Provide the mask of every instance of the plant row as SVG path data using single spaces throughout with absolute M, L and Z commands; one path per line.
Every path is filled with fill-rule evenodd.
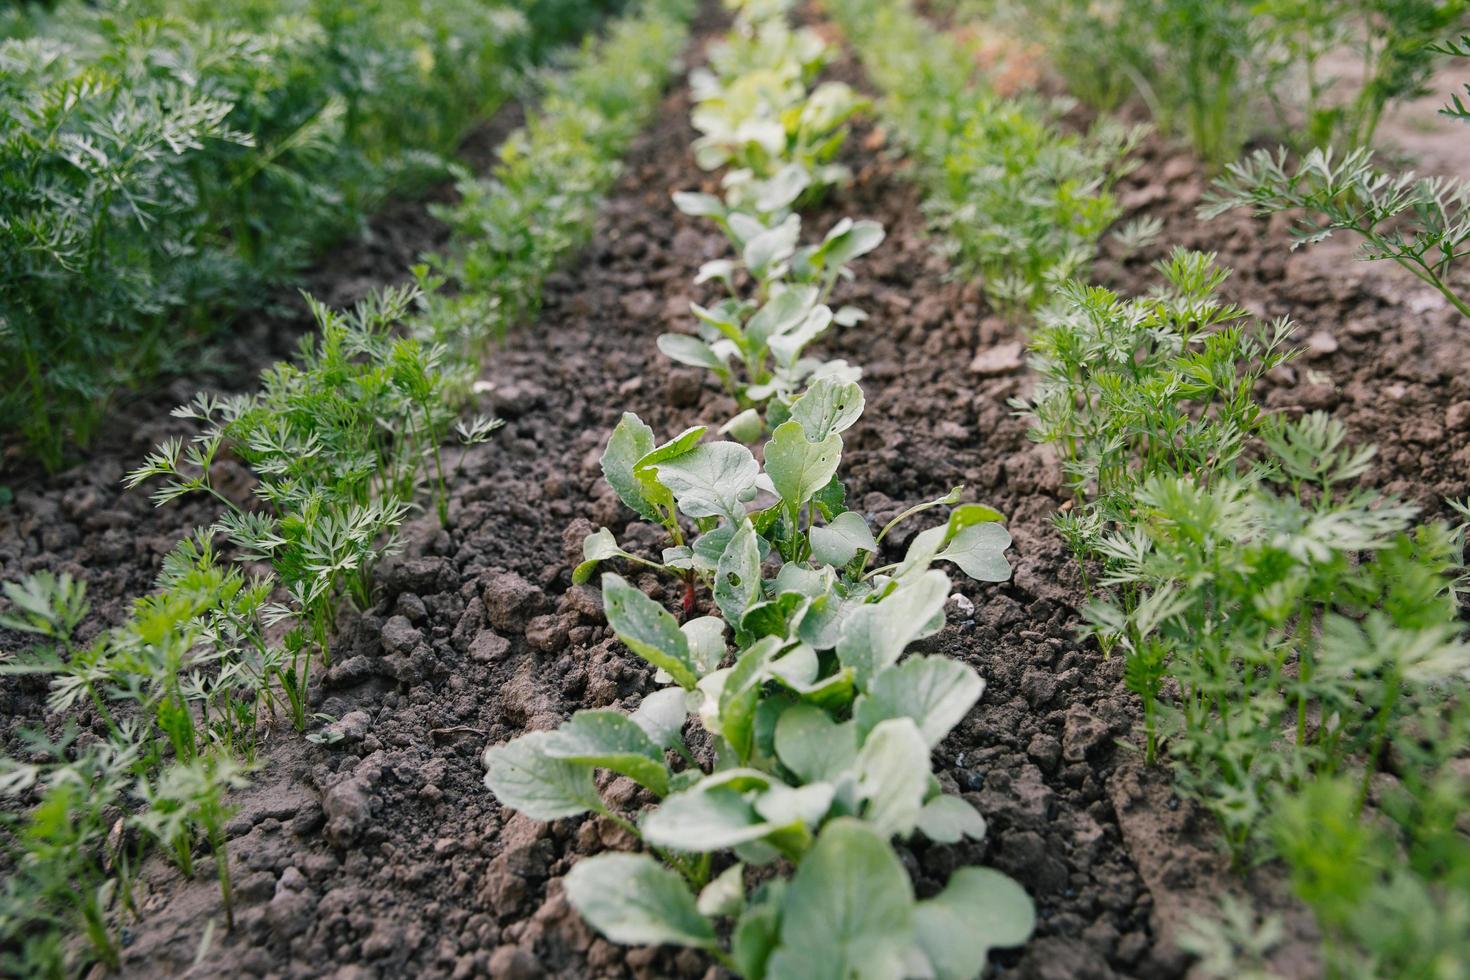
M 113 394 L 183 366 L 221 317 L 257 305 L 262 285 L 286 281 L 328 243 L 361 221 L 389 195 L 439 175 L 469 127 L 501 103 L 528 62 L 582 28 L 598 2 L 542 0 L 523 9 L 468 0 L 391 0 L 366 7 L 329 0 L 259 0 L 231 5 L 185 0 L 146 0 L 142 3 L 23 5 L 0 23 L 0 267 L 0 357 L 6 363 L 0 423 L 51 470 L 63 465 L 70 445 L 86 445 Z
M 825 305 L 850 260 L 878 245 L 883 231 L 874 223 L 843 219 L 816 244 L 802 245 L 796 207 L 846 178 L 834 160 L 859 101 L 844 84 L 812 81 L 830 50 L 813 32 L 789 27 L 785 3 L 744 3 L 728 40 L 710 49 L 710 70 L 694 74 L 696 159 L 707 168 L 726 166 L 719 194 L 677 194 L 680 209 L 710 218 L 729 236 L 736 258 L 707 263 L 697 277 L 727 294 L 712 306 L 693 306 L 697 335 L 665 334 L 658 346 L 674 360 L 710 369 L 742 405 L 720 441 L 699 425 L 663 441 L 634 414 L 624 413 L 601 458 L 605 478 L 636 517 L 663 526 L 669 543 L 657 559 L 626 551 L 606 527 L 589 536 L 573 581 L 586 582 L 607 562 L 663 575 L 684 598 L 680 617 L 655 599 L 662 587 L 604 571 L 599 584 L 608 624 L 628 649 L 652 666 L 662 686 L 631 711 L 580 710 L 554 731 L 533 732 L 485 751 L 486 784 L 501 802 L 541 821 L 594 814 L 633 835 L 642 851 L 582 857 L 564 879 L 568 898 L 593 927 L 615 942 L 698 948 L 744 978 L 974 977 L 984 969 L 989 948 L 1021 944 L 1033 928 L 1033 906 L 1018 885 L 992 869 L 962 867 L 933 898 L 918 900 L 894 842 L 918 835 L 943 844 L 984 837 L 985 820 L 964 798 L 946 791 L 931 769 L 931 753 L 977 702 L 985 684 L 972 668 L 951 658 L 913 653 L 910 647 L 942 629 L 952 583 L 941 562 L 981 581 L 1005 581 L 1010 538 L 997 512 L 952 494 L 909 508 L 876 533 L 861 513 L 847 509 L 839 472 L 846 433 L 865 407 L 855 367 L 801 355 L 805 345 L 836 322 L 854 326 L 863 318 Z M 902 556 L 885 563 L 879 556 L 895 526 L 947 506 L 947 518 L 915 534 Z M 637 814 L 613 808 L 598 789 L 599 770 L 625 777 L 642 788 Z
M 1259 380 L 1294 357 L 1290 322 L 1259 323 L 1217 295 L 1228 274 L 1207 255 L 1178 251 L 1158 267 L 1163 282 L 1145 297 L 1130 300 L 1073 279 L 1085 261 L 1035 283 L 1032 364 L 1041 376 L 1033 395 L 1015 406 L 1031 420 L 1033 438 L 1056 447 L 1076 499 L 1056 520 L 1090 588 L 1086 631 L 1109 653 L 1124 657 L 1126 684 L 1144 703 L 1144 755 L 1172 763 L 1181 789 L 1214 813 L 1239 864 L 1279 857 L 1324 929 L 1326 967 L 1337 977 L 1454 976 L 1468 968 L 1462 941 L 1470 924 L 1470 850 L 1461 819 L 1470 806 L 1470 782 L 1456 765 L 1470 749 L 1470 652 L 1459 617 L 1464 529 L 1422 519 L 1415 508 L 1357 487 L 1375 456 L 1372 447 L 1352 445 L 1342 425 L 1317 412 L 1293 422 L 1265 411 L 1254 396 Z M 1448 283 L 1465 238 L 1464 184 L 1381 173 L 1366 152 L 1315 150 L 1292 172 L 1280 153 L 1231 168 L 1202 212 L 1207 216 L 1246 203 L 1265 213 L 1303 207 L 1321 223 L 1303 225 L 1298 240 L 1315 241 L 1340 228 L 1364 236 L 1366 258 L 1392 258 L 1463 307 Z M 946 99 L 974 70 L 959 47 L 898 4 L 875 8 L 848 0 L 833 7 L 881 87 L 897 130 L 923 134 L 947 125 Z M 1275 931 L 1234 906 L 1188 941 L 1221 977 L 1261 967 Z M 994 176 L 974 149 L 942 158 L 945 181 L 925 180 L 930 207 L 950 208 L 952 188 Z M 1452 12 L 1452 4 L 1419 5 L 1416 42 L 1395 37 L 1405 87 L 1428 69 L 1422 45 Z M 1008 207 L 977 196 L 969 218 L 985 227 Z M 1410 31 L 1408 5 L 1377 5 L 1399 17 L 1397 30 Z M 1015 237 L 994 252 L 992 268 L 1004 268 Z M 970 232 L 945 228 L 957 253 Z M 1362 104 L 1407 90 L 1365 92 Z M 1461 56 L 1470 50 L 1463 41 L 1440 49 Z
M 1470 802 L 1470 781 L 1448 764 L 1470 748 L 1470 712 L 1465 699 L 1470 653 L 1458 614 L 1463 530 L 1419 518 L 1415 508 L 1358 488 L 1375 451 L 1351 443 L 1342 424 L 1319 412 L 1291 421 L 1263 410 L 1253 394 L 1262 375 L 1292 358 L 1290 322 L 1261 323 L 1217 296 L 1227 274 L 1207 255 L 1179 250 L 1158 267 L 1163 282 L 1145 298 L 1124 299 L 1105 289 L 1070 283 L 1042 313 L 1031 346 L 1040 380 L 1031 399 L 1019 403 L 1036 439 L 1058 448 L 1077 505 L 1057 518 L 1058 530 L 1097 576 L 1085 631 L 1125 661 L 1125 684 L 1143 701 L 1146 756 L 1172 762 L 1180 788 L 1214 814 L 1238 863 L 1279 856 L 1324 928 L 1328 968 L 1339 976 L 1447 976 L 1465 968 L 1463 938 L 1470 919 L 1470 843 L 1456 823 Z
M 1003 99 L 990 90 L 976 70 L 976 52 L 956 36 L 936 30 L 904 0 L 838 0 L 829 7 L 874 82 L 884 91 L 881 115 L 913 163 L 925 195 L 924 208 L 940 240 L 940 250 L 958 276 L 979 277 L 992 306 L 1010 315 L 1027 314 L 1063 281 L 1087 273 L 1102 236 L 1117 220 L 1122 211 L 1110 188 L 1135 166 L 1127 157 L 1145 133 L 1143 129 L 1122 126 L 1106 116 L 1085 133 L 1071 133 L 1061 126 L 1061 106 L 1030 95 Z M 1150 229 L 1133 227 L 1121 232 L 1131 244 L 1146 240 Z
M 234 917 L 224 830 L 227 791 L 242 785 L 263 727 L 280 718 L 302 731 L 313 721 L 311 669 L 329 659 L 334 617 L 342 602 L 371 605 L 374 567 L 395 548 L 395 532 L 427 496 L 445 521 L 450 470 L 442 445 L 455 430 L 464 444 L 484 440 L 496 426 L 491 420 L 459 421 L 460 396 L 473 366 L 459 352 L 481 347 L 508 323 L 497 293 L 462 283 L 449 318 L 442 303 L 415 286 L 385 290 L 344 314 L 311 302 L 318 327 L 295 359 L 265 371 L 257 394 L 227 399 L 202 395 L 174 414 L 197 425 L 195 436 L 162 444 L 127 480 L 133 486 L 156 480 L 156 503 L 198 495 L 220 507 L 215 523 L 192 533 L 166 558 L 155 593 L 136 601 L 130 618 L 84 645 L 71 639 L 88 610 L 83 583 L 42 572 L 4 587 L 12 608 L 0 625 L 42 637 L 43 648 L 0 666 L 5 672 L 50 675 L 49 709 L 68 719 L 60 741 L 37 740 L 26 760 L 0 761 L 0 789 L 37 803 L 13 826 L 14 866 L 0 895 L 0 930 L 7 973 L 62 976 L 88 960 L 117 965 L 122 923 L 139 914 L 130 897 L 132 876 L 144 852 L 157 844 L 189 875 L 202 846 L 212 853 L 228 922 Z M 616 175 L 615 160 L 654 107 L 686 37 L 687 3 L 663 0 L 627 17 L 545 83 L 546 100 L 527 128 L 507 141 L 498 173 L 466 191 L 466 214 L 488 195 L 541 200 L 539 214 L 564 229 L 564 237 L 518 253 L 517 261 L 544 274 L 590 227 L 592 202 Z M 227 454 L 241 461 L 257 479 L 250 501 L 235 500 L 214 483 L 214 463 Z M 598 160 L 597 176 L 549 203 L 540 181 L 570 187 L 586 171 L 585 156 Z M 420 269 L 420 281 L 436 284 L 456 273 L 448 261 L 441 272 Z M 520 175 L 526 165 L 538 174 L 534 183 Z M 510 223 L 499 240 L 520 232 Z
M 1374 142 L 1379 123 L 1390 108 L 1429 93 L 1434 73 L 1446 57 L 1470 58 L 1470 36 L 1461 35 L 1470 19 L 1467 0 L 1268 0 L 1122 0 L 1104 5 L 1084 0 L 1047 0 L 1040 2 L 957 3 L 957 7 L 978 7 L 1040 41 L 1074 92 L 1100 110 L 1114 109 L 1130 95 L 1143 102 L 1164 132 L 1186 136 L 1209 166 L 1225 170 L 1199 211 L 1206 218 L 1243 206 L 1262 216 L 1286 212 L 1293 217 L 1294 246 L 1317 243 L 1340 231 L 1361 239 L 1360 259 L 1392 261 L 1441 293 L 1460 315 L 1470 317 L 1460 261 L 1470 246 L 1470 184 L 1459 178 L 1425 177 L 1375 159 Z M 1463 121 L 1470 119 L 1465 100 L 1456 93 L 1440 114 Z M 1240 159 L 1242 147 L 1263 138 L 1285 143 L 1274 151 L 1261 148 Z

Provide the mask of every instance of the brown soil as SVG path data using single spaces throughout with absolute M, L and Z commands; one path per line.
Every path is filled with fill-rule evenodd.
M 699 374 L 672 366 L 653 346 L 659 332 L 689 329 L 688 301 L 708 298 L 690 284 L 699 263 L 727 252 L 718 231 L 674 211 L 668 193 L 713 184 L 692 162 L 687 86 L 675 85 L 604 208 L 593 244 L 548 283 L 541 317 L 489 358 L 487 404 L 508 421 L 491 443 L 470 451 L 455 482 L 447 529 L 425 520 L 408 529 L 406 552 L 382 570 L 378 605 L 346 616 L 313 702 L 344 736 L 334 745 L 309 744 L 284 727 L 271 733 L 252 787 L 239 794 L 229 842 L 240 907 L 238 929 L 226 935 L 210 868 L 187 882 L 159 858 L 150 859 L 124 971 L 131 976 L 460 977 L 719 976 L 693 952 L 618 948 L 596 937 L 567 906 L 560 879 L 579 856 L 632 843 L 600 818 L 539 824 L 500 807 L 482 784 L 481 750 L 529 730 L 552 728 L 579 707 L 633 707 L 654 687 L 651 672 L 610 636 L 595 588 L 569 584 L 584 533 L 605 524 L 628 546 L 657 552 L 658 534 L 630 518 L 600 477 L 596 457 L 622 410 L 636 411 L 660 433 L 728 417 L 733 406 Z M 868 323 L 828 338 L 827 351 L 864 366 L 868 410 L 849 436 L 844 472 L 851 500 L 876 521 L 958 484 L 1011 516 L 1015 577 L 1004 585 L 957 584 L 974 605 L 926 646 L 972 664 L 989 683 L 981 703 L 936 752 L 936 772 L 984 812 L 991 832 L 983 844 L 909 846 L 901 852 L 922 893 L 935 891 L 956 866 L 982 861 L 1016 876 L 1037 901 L 1038 933 L 1025 948 L 994 956 L 996 975 L 1020 978 L 1183 977 L 1188 963 L 1170 941 L 1186 915 L 1234 887 L 1290 914 L 1297 938 L 1278 968 L 1311 976 L 1310 931 L 1267 873 L 1242 883 L 1223 866 L 1209 819 L 1173 795 L 1165 772 L 1143 769 L 1133 747 L 1139 707 L 1120 685 L 1122 664 L 1075 640 L 1077 579 L 1048 518 L 1062 502 L 1059 470 L 1006 405 L 1027 386 L 1015 328 L 988 314 L 976 286 L 952 282 L 923 234 L 917 191 L 866 124 L 847 143 L 856 181 L 805 220 L 811 238 L 844 214 L 882 220 L 890 236 L 837 299 L 869 310 Z M 1269 316 L 1287 312 L 1335 340 L 1272 382 L 1273 406 L 1329 409 L 1383 448 L 1374 482 L 1436 507 L 1440 495 L 1466 493 L 1470 400 L 1458 323 L 1429 295 L 1360 265 L 1285 254 L 1281 230 L 1233 216 L 1202 226 L 1191 215 L 1202 181 L 1194 161 L 1153 144 L 1123 191 L 1130 213 L 1164 217 L 1164 241 L 1216 248 L 1237 270 L 1231 296 Z M 69 570 L 89 580 L 100 626 L 121 616 L 125 599 L 147 589 L 158 560 L 188 523 L 209 520 L 208 508 L 152 510 L 141 494 L 120 495 L 116 481 L 171 424 L 159 412 L 73 473 L 24 485 L 0 522 L 0 569 L 7 579 L 42 566 Z M 7 742 L 18 727 L 44 720 L 41 684 L 8 680 L 0 692 Z M 1147 286 L 1150 255 L 1101 262 L 1099 278 L 1130 290 Z M 634 810 L 641 800 L 632 784 L 616 778 L 606 785 L 610 802 Z M 397 254 L 359 273 L 373 283 L 398 276 L 406 261 Z M 701 41 L 717 26 L 706 13 Z

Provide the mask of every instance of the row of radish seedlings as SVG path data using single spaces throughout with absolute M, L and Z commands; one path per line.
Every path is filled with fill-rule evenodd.
M 195 424 L 196 435 L 163 443 L 128 479 L 130 487 L 152 481 L 157 504 L 196 496 L 219 507 L 215 523 L 190 534 L 165 558 L 155 593 L 137 600 L 128 619 L 85 643 L 72 639 L 90 610 L 83 582 L 41 571 L 4 587 L 11 604 L 0 625 L 40 637 L 41 647 L 2 665 L 6 673 L 49 676 L 48 708 L 67 720 L 59 742 L 36 741 L 24 758 L 0 759 L 0 790 L 33 804 L 14 825 L 13 867 L 0 894 L 0 972 L 31 976 L 76 974 L 85 963 L 119 964 L 122 928 L 139 913 L 132 889 L 141 860 L 156 846 L 192 875 L 201 845 L 211 851 L 228 922 L 234 920 L 226 837 L 227 793 L 243 785 L 267 716 L 305 730 L 313 721 L 311 667 L 328 661 L 335 613 L 343 601 L 371 605 L 374 567 L 395 548 L 395 533 L 427 494 L 443 520 L 457 453 L 440 447 L 455 432 L 463 445 L 486 439 L 496 426 L 491 419 L 460 420 L 484 347 L 535 308 L 545 276 L 589 234 L 597 200 L 619 171 L 617 162 L 653 110 L 684 44 L 692 6 L 684 0 L 650 0 L 540 84 L 541 110 L 506 142 L 492 178 L 461 177 L 459 201 L 440 214 L 456 231 L 449 253 L 416 270 L 418 285 L 378 292 L 348 313 L 311 303 L 318 327 L 297 358 L 264 371 L 257 394 L 223 399 L 203 394 L 174 414 Z M 233 499 L 214 482 L 214 463 L 229 453 L 257 477 L 253 504 Z
M 861 310 L 827 305 L 852 260 L 880 245 L 884 230 L 873 221 L 840 220 L 816 244 L 802 245 L 799 208 L 848 176 L 833 160 L 862 101 L 842 82 L 811 83 L 832 52 L 810 29 L 792 30 L 785 3 L 741 3 L 731 35 L 710 50 L 710 69 L 694 74 L 696 158 L 704 168 L 725 167 L 720 194 L 676 194 L 681 210 L 714 221 L 729 239 L 735 257 L 706 263 L 697 280 L 721 282 L 727 295 L 709 308 L 693 306 L 699 335 L 665 334 L 657 342 L 668 357 L 713 372 L 741 408 L 713 442 L 699 425 L 663 441 L 634 414 L 624 414 L 601 457 L 604 476 L 632 512 L 667 529 L 669 545 L 657 560 L 626 552 L 605 527 L 587 538 L 575 581 L 586 581 L 606 560 L 632 561 L 713 596 L 718 613 L 679 621 L 659 603 L 612 571 L 600 577 L 604 610 L 613 632 L 668 685 L 644 697 L 636 711 L 582 710 L 554 731 L 531 733 L 485 751 L 486 783 L 501 802 L 541 821 L 596 813 L 639 838 L 647 852 L 596 855 L 576 862 L 565 879 L 568 898 L 594 927 L 615 942 L 699 948 L 742 977 L 975 977 L 991 949 L 1023 943 L 1035 919 L 1031 903 L 1017 883 L 990 868 L 962 868 L 936 896 L 919 901 L 892 841 L 918 834 L 945 844 L 984 836 L 985 820 L 962 796 L 944 792 L 931 770 L 930 753 L 979 700 L 985 684 L 972 668 L 949 657 L 904 655 L 911 644 L 944 628 L 950 566 L 982 581 L 1004 581 L 1009 537 L 992 508 L 960 502 L 959 491 L 910 508 L 875 534 L 860 512 L 847 509 L 840 475 L 844 435 L 865 408 L 858 367 L 802 355 L 807 344 L 835 325 L 860 324 Z M 596 787 L 598 769 L 626 775 L 658 801 L 634 816 L 611 809 Z M 902 560 L 873 568 L 882 542 L 896 525 L 951 505 L 947 518 L 915 535 Z M 760 461 L 744 443 L 764 442 Z

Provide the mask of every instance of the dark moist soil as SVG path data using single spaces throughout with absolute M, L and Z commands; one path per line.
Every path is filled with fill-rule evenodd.
M 609 198 L 592 245 L 548 283 L 542 316 L 489 359 L 487 405 L 508 421 L 492 442 L 469 452 L 455 481 L 448 529 L 423 520 L 407 529 L 404 554 L 383 568 L 378 606 L 346 615 L 314 708 L 334 718 L 335 745 L 309 744 L 284 726 L 272 731 L 229 831 L 239 926 L 227 935 L 210 867 L 188 882 L 157 857 L 148 862 L 124 972 L 133 975 L 616 977 L 717 977 L 705 957 L 686 951 L 618 948 L 596 937 L 566 904 L 560 879 L 578 857 L 633 843 L 601 818 L 538 823 L 500 807 L 482 784 L 481 751 L 527 731 L 554 727 L 580 707 L 634 708 L 655 687 L 650 671 L 610 636 L 596 588 L 569 584 L 584 534 L 605 524 L 630 548 L 657 553 L 659 534 L 630 517 L 600 477 L 597 456 L 622 410 L 636 411 L 661 434 L 729 417 L 734 407 L 699 374 L 672 366 L 653 346 L 659 332 L 689 330 L 688 302 L 709 297 L 690 283 L 701 262 L 727 254 L 726 241 L 708 224 L 676 213 L 669 191 L 714 185 L 692 162 L 686 86 L 676 85 Z M 1171 942 L 1185 915 L 1241 884 L 1222 864 L 1209 818 L 1173 796 L 1166 772 L 1143 769 L 1132 746 L 1138 705 L 1121 687 L 1121 664 L 1074 640 L 1077 579 L 1048 518 L 1062 502 L 1059 469 L 1005 404 L 1026 389 L 1018 331 L 987 312 L 976 286 L 951 282 L 923 234 L 917 193 L 873 126 L 860 125 L 845 151 L 857 179 L 805 219 L 809 240 L 844 215 L 882 220 L 890 236 L 835 301 L 863 306 L 873 319 L 825 339 L 826 352 L 864 366 L 867 412 L 849 434 L 843 474 L 851 503 L 877 522 L 957 484 L 1011 516 L 1015 577 L 1003 585 L 955 584 L 972 606 L 923 648 L 969 662 L 989 683 L 983 700 L 934 755 L 942 783 L 976 803 L 991 825 L 983 844 L 905 847 L 903 857 L 925 895 L 962 864 L 989 863 L 1020 879 L 1038 904 L 1038 933 L 1025 948 L 993 956 L 995 975 L 1020 978 L 1182 977 L 1188 963 Z M 1272 405 L 1328 408 L 1384 448 L 1374 481 L 1431 504 L 1442 493 L 1463 493 L 1470 404 L 1452 322 L 1427 296 L 1341 260 L 1295 269 L 1280 231 L 1240 218 L 1198 226 L 1186 201 L 1201 181 L 1194 161 L 1150 144 L 1144 165 L 1122 190 L 1129 212 L 1165 218 L 1164 241 L 1220 248 L 1238 269 L 1231 295 L 1269 315 L 1289 312 L 1338 342 L 1272 385 Z M 149 418 L 150 433 L 101 453 L 89 468 L 21 491 L 0 536 L 5 576 L 47 566 L 87 577 L 103 623 L 121 617 L 123 600 L 147 590 L 160 555 L 207 509 L 152 511 L 141 495 L 120 496 L 115 483 L 153 441 L 174 431 L 166 419 Z M 7 734 L 43 718 L 41 685 L 6 683 Z M 1124 288 L 1143 288 L 1149 257 L 1103 261 L 1099 276 Z M 1309 929 L 1286 903 L 1296 937 L 1286 974 L 1311 976 Z M 645 800 L 622 778 L 605 781 L 608 802 L 631 813 Z M 1265 873 L 1245 883 L 1258 902 L 1279 906 L 1281 887 Z M 675 601 L 658 580 L 622 568 L 652 594 Z M 692 60 L 718 23 L 707 10 Z M 861 82 L 851 61 L 834 73 Z

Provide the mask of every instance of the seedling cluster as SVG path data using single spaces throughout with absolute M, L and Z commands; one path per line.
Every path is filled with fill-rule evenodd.
M 151 483 L 159 506 L 188 495 L 208 498 L 220 506 L 218 520 L 185 538 L 165 560 L 156 592 L 139 600 L 124 624 L 81 646 L 72 637 L 88 610 L 83 584 L 43 572 L 4 587 L 12 608 L 0 625 L 41 637 L 44 646 L 0 670 L 52 675 L 49 705 L 102 735 L 80 734 L 74 723 L 55 744 L 39 742 L 31 756 L 54 761 L 0 760 L 0 789 L 11 795 L 38 793 L 41 799 L 16 828 L 15 872 L 0 896 L 0 934 L 16 971 L 31 975 L 67 973 L 82 953 L 65 942 L 69 932 L 85 933 L 92 958 L 114 967 L 120 961 L 119 929 L 137 911 L 131 899 L 133 875 L 151 843 L 192 876 L 201 842 L 212 853 L 229 923 L 233 917 L 225 793 L 243 784 L 265 721 L 279 715 L 301 731 L 314 721 L 311 667 L 328 659 L 336 613 L 343 603 L 372 604 L 374 567 L 395 548 L 396 531 L 426 495 L 445 522 L 456 451 L 442 448 L 452 435 L 463 447 L 489 438 L 498 420 L 459 417 L 481 346 L 532 310 L 545 273 L 586 231 L 596 199 L 616 175 L 618 158 L 659 97 L 687 33 L 688 4 L 667 0 L 626 18 L 545 82 L 544 110 L 506 143 L 500 172 L 480 183 L 463 180 L 464 200 L 449 216 L 468 238 L 456 251 L 524 270 L 512 284 L 479 280 L 462 258 L 416 269 L 421 285 L 435 289 L 452 278 L 459 290 L 451 302 L 416 287 L 388 289 L 341 313 L 307 298 L 317 326 L 294 359 L 264 371 L 258 393 L 226 400 L 203 394 L 173 414 L 197 427 L 194 436 L 162 443 L 126 480 L 131 487 Z M 252 501 L 235 500 L 217 484 L 215 463 L 230 455 L 256 477 Z M 562 233 L 522 244 L 522 216 L 533 208 Z M 547 202 L 546 186 L 580 189 Z M 491 195 L 508 205 L 502 212 L 480 209 Z
M 977 977 L 993 949 L 1023 945 L 1038 921 L 1026 891 L 998 870 L 962 866 L 923 898 L 905 868 L 910 848 L 983 841 L 986 818 L 935 771 L 931 757 L 979 703 L 986 682 L 969 663 L 935 653 L 958 573 L 987 584 L 1010 579 L 1004 516 L 955 490 L 878 522 L 849 503 L 841 466 L 866 409 L 860 365 L 823 357 L 823 340 L 869 321 L 840 294 L 886 235 L 878 221 L 849 217 L 804 230 L 803 212 L 849 185 L 852 121 L 871 110 L 881 124 L 864 144 L 905 152 L 939 251 L 956 275 L 979 280 L 990 309 L 1027 324 L 1035 383 L 1010 404 L 1059 458 L 1071 499 L 1054 520 L 1087 592 L 1080 633 L 1113 658 L 1141 707 L 1140 758 L 1172 766 L 1179 791 L 1214 816 L 1237 867 L 1277 860 L 1318 921 L 1329 976 L 1460 977 L 1468 969 L 1470 652 L 1460 614 L 1470 501 L 1449 503 L 1466 523 L 1453 525 L 1362 486 L 1377 457 L 1332 416 L 1268 411 L 1258 390 L 1296 358 L 1291 321 L 1264 322 L 1223 298 L 1229 274 L 1210 254 L 1174 249 L 1141 297 L 1086 284 L 1104 233 L 1133 250 L 1159 235 L 1158 219 L 1118 225 L 1116 189 L 1146 133 L 1103 114 L 1084 128 L 1067 100 L 1007 95 L 984 79 L 975 38 L 938 27 L 907 0 L 829 0 L 824 6 L 881 94 L 872 102 L 829 74 L 839 48 L 816 26 L 793 26 L 794 0 L 728 0 L 734 23 L 689 77 L 702 189 L 670 188 L 677 209 L 720 230 L 730 251 L 699 268 L 688 327 L 656 339 L 668 359 L 707 371 L 736 407 L 733 417 L 661 437 L 631 411 L 607 435 L 600 472 L 624 506 L 667 538 L 657 554 L 604 526 L 585 538 L 572 585 L 597 583 L 608 628 L 654 678 L 634 710 L 589 709 L 484 750 L 485 785 L 500 803 L 536 820 L 590 818 L 628 849 L 580 857 L 562 877 L 566 898 L 591 927 L 616 944 L 686 946 L 744 978 Z M 599 205 L 685 48 L 693 0 L 644 0 L 532 78 L 521 72 L 589 23 L 581 0 L 490 6 L 458 0 L 383 0 L 349 17 L 297 0 L 219 6 L 181 0 L 92 5 L 64 1 L 0 14 L 0 247 L 0 342 L 12 375 L 0 412 L 49 468 L 89 434 L 109 396 L 175 364 L 213 316 L 243 309 L 389 194 L 449 172 L 457 195 L 432 209 L 450 235 L 400 286 L 340 312 L 307 298 L 316 328 L 246 396 L 201 396 L 173 413 L 191 433 L 162 443 L 126 480 L 213 512 L 165 557 L 154 588 L 115 626 L 90 634 L 85 584 L 45 570 L 5 585 L 0 627 L 33 637 L 36 648 L 0 662 L 0 674 L 45 676 L 48 708 L 65 723 L 0 763 L 12 857 L 0 895 L 0 973 L 61 976 L 120 965 L 143 860 L 158 852 L 191 877 L 210 868 L 231 928 L 237 906 L 225 826 L 273 722 L 311 729 L 338 614 L 374 604 L 374 573 L 419 508 L 451 525 L 450 493 L 468 446 L 491 438 L 499 421 L 464 414 L 485 351 L 537 314 L 548 275 L 590 237 Z M 1386 107 L 1423 91 L 1438 58 L 1470 56 L 1466 0 L 1118 0 L 986 4 L 1053 52 L 1074 93 L 1105 111 L 1136 95 L 1163 132 L 1187 136 L 1219 175 L 1200 212 L 1299 213 L 1295 245 L 1350 231 L 1470 315 L 1457 267 L 1470 236 L 1465 182 L 1383 170 L 1370 145 Z M 1268 958 L 1281 929 L 1234 900 L 1180 941 L 1205 975 L 1242 976 Z M 440 158 L 516 87 L 530 110 L 485 177 Z M 1328 71 L 1345 49 L 1359 60 L 1362 85 L 1344 85 Z M 1289 145 L 1229 162 L 1263 133 Z M 249 496 L 220 476 L 225 459 L 249 475 Z M 1457 94 L 1443 114 L 1470 116 Z
M 951 582 L 940 561 L 984 582 L 1008 580 L 1010 536 L 991 507 L 960 503 L 960 491 L 908 509 L 876 533 L 862 513 L 847 509 L 839 471 L 846 432 L 861 418 L 865 396 L 856 381 L 829 366 L 786 376 L 786 385 L 735 389 L 747 403 L 771 396 L 764 420 L 752 409 L 726 427 L 748 442 L 769 431 L 760 458 L 738 441 L 708 441 L 701 425 L 661 442 L 635 414 L 624 413 L 601 458 L 604 477 L 632 512 L 665 528 L 670 543 L 657 560 L 626 551 L 606 527 L 588 536 L 574 582 L 587 582 L 605 562 L 623 561 L 658 570 L 682 585 L 684 622 L 615 571 L 601 575 L 603 608 L 613 632 L 669 686 L 645 696 L 636 711 L 580 710 L 554 732 L 534 732 L 485 750 L 486 784 L 502 803 L 543 821 L 594 813 L 630 832 L 652 853 L 599 855 L 581 860 L 566 878 L 567 897 L 594 927 L 617 943 L 671 943 L 703 950 L 743 977 L 876 976 L 973 977 L 984 968 L 989 949 L 1020 944 L 1031 934 L 1034 912 L 1025 891 L 998 871 L 961 868 L 938 896 L 918 902 L 891 840 L 919 834 L 942 844 L 984 837 L 985 820 L 964 798 L 944 792 L 930 767 L 930 754 L 978 701 L 985 684 L 972 668 L 946 657 L 905 655 L 912 644 L 943 629 Z M 695 308 L 722 335 L 708 344 L 678 334 L 661 337 L 658 346 L 676 359 L 706 366 L 733 387 L 725 358 L 736 353 L 754 383 L 767 351 L 775 350 L 778 373 L 833 317 L 822 301 L 849 261 L 881 242 L 879 228 L 861 238 L 846 220 L 820 245 L 796 252 L 799 219 L 788 212 L 808 185 L 796 179 L 747 210 L 744 175 L 725 181 L 726 197 L 682 195 L 680 208 L 716 218 L 739 248 L 759 301 L 741 302 L 726 262 L 718 273 L 732 293 L 721 314 Z M 789 60 L 754 70 L 799 79 L 821 49 L 788 32 L 784 4 L 742 5 L 735 36 L 765 38 Z M 704 162 L 763 161 L 775 175 L 807 172 L 802 141 L 797 139 L 747 155 L 714 155 L 709 141 L 696 146 Z M 627 776 L 659 801 L 634 818 L 609 806 L 596 787 L 598 769 Z M 885 538 L 899 523 L 948 505 L 948 520 L 915 534 L 901 560 L 873 567 Z M 795 271 L 778 291 L 770 285 L 777 262 Z M 780 223 L 745 235 L 772 213 Z M 692 718 L 703 733 L 697 740 L 684 734 Z M 744 89 L 745 79 L 724 79 L 723 89 Z M 703 596 L 711 614 L 695 616 Z

